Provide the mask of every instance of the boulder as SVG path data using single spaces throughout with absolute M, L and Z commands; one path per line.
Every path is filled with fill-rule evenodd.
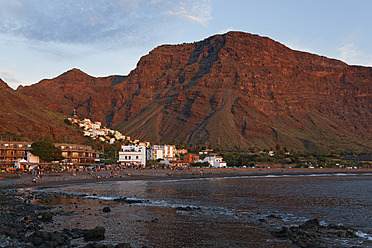
M 50 212 L 44 212 L 42 215 L 41 220 L 45 222 L 50 221 L 52 221 L 53 216 L 52 215 Z
M 317 229 L 323 226 L 320 225 L 320 224 L 319 220 L 315 218 L 316 219 L 312 219 L 305 222 L 304 224 L 300 225 L 300 228 L 305 229 Z
M 35 236 L 35 237 L 32 238 L 31 241 L 34 246 L 41 246 L 39 245 L 43 244 L 44 240 L 40 237 Z
M 111 211 L 110 207 L 106 206 L 107 207 L 104 207 L 102 211 L 105 212 L 111 212 Z
M 104 240 L 105 238 L 104 233 L 105 235 L 105 228 L 101 226 L 98 226 L 93 229 L 83 231 L 83 236 L 85 241 L 93 241 Z
M 84 248 L 105 248 L 106 246 L 104 244 L 100 243 L 91 243 L 87 244 Z
M 51 234 L 50 235 L 50 239 L 58 244 L 62 244 L 63 242 L 63 238 L 61 234 L 56 232 Z
M 18 232 L 13 228 L 12 228 L 8 231 L 7 235 L 12 238 L 16 238 L 18 234 Z
M 132 246 L 128 243 L 121 243 L 117 244 L 114 248 L 132 248 Z

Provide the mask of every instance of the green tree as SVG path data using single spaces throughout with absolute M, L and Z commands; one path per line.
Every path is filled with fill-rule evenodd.
M 70 120 L 68 119 L 64 119 L 64 123 L 71 126 L 72 124 Z
M 59 161 L 65 159 L 63 158 L 61 149 L 57 148 L 52 142 L 46 141 L 35 141 L 31 146 L 32 151 L 31 151 L 33 155 L 38 156 L 39 156 L 40 160 L 46 162 Z

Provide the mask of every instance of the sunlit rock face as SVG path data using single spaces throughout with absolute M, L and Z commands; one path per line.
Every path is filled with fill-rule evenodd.
M 240 32 L 230 32 L 223 35 L 212 36 L 202 41 L 189 44 L 159 46 L 141 58 L 136 67 L 128 76 L 111 76 L 103 78 L 94 78 L 76 69 L 69 71 L 54 79 L 42 81 L 29 87 L 19 87 L 19 91 L 41 102 L 52 109 L 65 114 L 72 114 L 75 108 L 78 114 L 103 123 L 135 138 L 156 142 L 195 143 L 234 148 L 261 147 L 273 147 L 277 144 L 294 149 L 317 151 L 350 150 L 370 150 L 372 134 L 372 99 L 371 95 L 372 71 L 371 67 L 350 66 L 340 61 L 308 53 L 291 50 L 285 46 L 268 38 Z

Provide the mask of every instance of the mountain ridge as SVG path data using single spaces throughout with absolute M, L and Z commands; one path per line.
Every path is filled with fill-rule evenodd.
M 65 114 L 70 114 L 77 108 L 78 114 L 100 121 L 130 136 L 155 142 L 170 142 L 187 144 L 198 143 L 215 146 L 244 148 L 253 146 L 266 147 L 274 147 L 276 143 L 301 150 L 330 151 L 340 148 L 370 150 L 372 134 L 371 127 L 371 95 L 372 67 L 350 66 L 341 61 L 313 54 L 293 50 L 269 38 L 240 32 L 230 32 L 225 34 L 212 36 L 202 41 L 177 45 L 164 45 L 157 47 L 141 58 L 136 67 L 128 76 L 113 76 L 97 78 L 79 74 L 76 70 L 71 70 L 54 79 L 42 81 L 32 86 L 18 88 L 17 90 L 31 97 L 39 100 L 52 109 Z

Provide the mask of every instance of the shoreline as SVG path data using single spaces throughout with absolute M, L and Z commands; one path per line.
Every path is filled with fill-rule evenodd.
M 72 215 L 76 218 L 84 216 L 90 218 L 90 211 L 97 218 L 105 218 L 109 216 L 103 209 L 109 205 L 115 214 L 115 204 L 119 206 L 124 205 L 124 209 L 137 212 L 136 202 L 126 202 L 124 198 L 114 204 L 98 198 L 88 200 L 94 202 L 94 206 L 84 203 L 86 200 L 83 196 L 44 191 L 42 188 L 100 182 L 144 180 L 158 181 L 187 180 L 202 180 L 216 178 L 253 177 L 279 176 L 304 176 L 308 175 L 323 176 L 372 175 L 372 169 L 348 170 L 340 169 L 251 169 L 223 168 L 225 169 L 202 169 L 204 174 L 200 176 L 200 169 L 182 171 L 160 170 L 147 170 L 125 169 L 121 171 L 115 171 L 120 175 L 128 175 L 124 177 L 96 178 L 87 172 L 78 172 L 74 177 L 72 173 L 61 173 L 47 174 L 42 176 L 40 183 L 31 183 L 32 175 L 26 175 L 20 176 L 8 174 L 0 183 L 9 182 L 8 187 L 0 187 L 0 201 L 4 203 L 0 209 L 0 247 L 6 244 L 15 247 L 29 247 L 41 243 L 48 244 L 58 239 L 58 247 L 97 247 L 93 244 L 113 248 L 115 243 L 124 242 L 109 238 L 114 233 L 112 228 L 104 222 L 99 228 L 107 229 L 107 239 L 103 236 L 98 243 L 90 243 L 84 235 L 89 233 L 96 236 L 98 229 L 93 226 L 73 225 L 64 226 L 65 219 Z M 347 226 L 331 224 L 323 224 L 317 219 L 311 219 L 304 221 L 299 224 L 287 223 L 279 212 L 258 212 L 249 214 L 249 222 L 253 227 L 258 228 L 278 243 L 282 243 L 286 247 L 310 247 L 307 245 L 335 247 L 348 247 L 346 246 L 338 246 L 341 238 L 366 242 L 352 226 Z M 156 225 L 157 222 L 162 223 L 169 213 L 155 214 L 150 218 L 146 215 L 141 218 L 127 219 L 125 223 L 143 223 L 137 225 Z M 185 214 L 203 214 L 202 210 L 194 206 L 182 206 L 169 206 L 169 211 L 177 211 Z M 65 199 L 65 204 L 44 205 L 36 202 L 55 198 Z M 124 247 L 138 247 L 133 240 L 127 239 Z M 95 175 L 109 175 L 114 171 L 99 171 Z M 42 189 L 33 191 L 32 187 Z M 211 221 L 214 225 L 219 223 Z M 82 224 L 85 219 L 81 219 Z M 18 190 L 22 188 L 26 190 Z
M 109 181 L 122 181 L 145 180 L 153 181 L 189 179 L 227 178 L 240 177 L 249 177 L 282 176 L 327 175 L 347 174 L 368 175 L 372 175 L 372 169 L 318 169 L 296 168 L 207 168 L 194 168 L 186 170 L 173 170 L 167 169 L 163 170 L 147 169 L 125 169 L 118 171 L 108 170 L 93 172 L 75 172 L 77 173 L 68 172 L 45 174 L 40 177 L 37 183 L 32 181 L 35 176 L 30 174 L 24 174 L 20 176 L 17 174 L 1 174 L 0 185 L 0 189 L 25 188 L 34 187 L 32 188 L 59 186 L 75 184 L 82 184 Z

